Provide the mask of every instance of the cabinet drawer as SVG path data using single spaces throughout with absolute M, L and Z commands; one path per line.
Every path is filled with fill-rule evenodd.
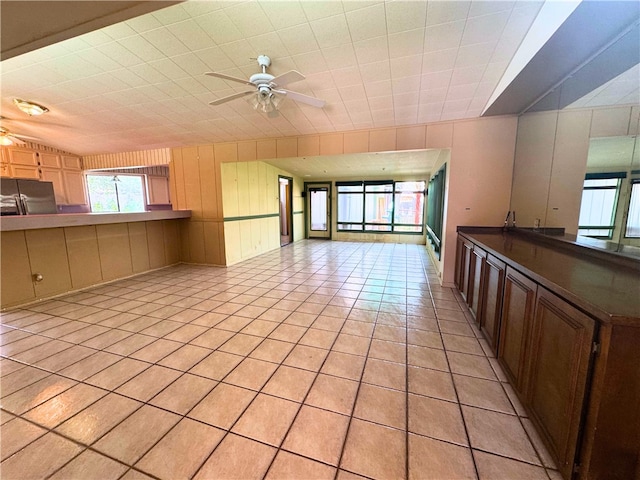
M 40 165 L 44 167 L 55 168 L 61 168 L 61 161 L 60 156 L 56 154 L 47 153 L 39 152 Z
M 13 163 L 10 167 L 11 177 L 16 178 L 29 179 L 33 179 L 40 180 L 40 174 L 38 166 L 15 165 Z

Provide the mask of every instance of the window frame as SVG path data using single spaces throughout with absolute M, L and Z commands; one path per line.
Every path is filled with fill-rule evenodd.
M 92 213 L 139 213 L 148 211 L 148 203 L 147 190 L 148 186 L 146 174 L 135 173 L 94 172 L 87 172 L 85 176 L 86 187 L 89 203 L 89 208 Z M 122 211 L 120 207 L 120 203 L 119 198 L 116 199 L 116 203 L 118 207 L 117 211 L 94 212 L 93 210 L 91 196 L 91 190 L 89 184 L 89 176 L 100 177 L 138 177 L 141 182 L 141 187 L 143 210 L 134 212 Z M 116 188 L 116 196 L 118 194 Z
M 336 208 L 337 210 L 336 224 L 338 232 L 359 233 L 388 234 L 415 235 L 423 235 L 425 231 L 424 227 L 426 187 L 426 181 L 422 180 L 363 180 L 359 181 L 335 181 L 337 200 Z M 421 216 L 422 220 L 420 224 L 395 223 L 396 211 L 396 194 L 422 194 L 422 209 Z M 373 196 L 380 194 L 386 194 L 391 196 L 391 204 L 390 221 L 385 223 L 366 221 L 367 215 L 367 195 Z M 362 222 L 356 222 L 340 221 L 340 195 L 362 195 Z M 408 182 L 423 182 L 425 186 L 422 190 L 397 190 L 396 184 Z M 389 185 L 392 187 L 389 191 L 367 191 L 367 187 Z M 357 192 L 341 192 L 339 187 L 362 187 L 362 190 Z M 396 227 L 419 227 L 420 231 L 409 231 L 397 230 Z M 383 230 L 373 229 L 370 227 L 388 227 L 388 230 Z M 346 225 L 360 227 L 359 229 L 342 228 Z
M 603 190 L 615 190 L 615 195 L 609 225 L 578 225 L 578 235 L 593 238 L 607 240 L 612 239 L 616 226 L 616 218 L 617 214 L 622 182 L 627 176 L 626 172 L 608 172 L 604 173 L 587 173 L 585 176 L 585 181 L 592 180 L 617 180 L 616 186 L 604 186 L 583 186 L 582 192 L 586 191 Z M 582 230 L 607 230 L 609 235 L 588 235 L 579 232 Z
M 628 235 L 629 224 L 629 220 L 631 211 L 631 202 L 633 198 L 633 194 L 634 186 L 638 186 L 639 194 L 640 196 L 640 177 L 636 178 L 631 178 L 629 186 L 629 195 L 627 207 L 627 216 L 624 223 L 623 228 L 623 237 L 626 239 L 640 239 L 640 233 L 636 235 Z M 636 171 L 632 171 L 632 175 L 636 173 Z M 640 170 L 637 173 L 640 174 Z

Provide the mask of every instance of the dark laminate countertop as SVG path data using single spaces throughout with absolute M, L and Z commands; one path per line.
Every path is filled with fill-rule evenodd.
M 640 327 L 640 273 L 631 259 L 628 266 L 592 257 L 579 250 L 572 251 L 562 246 L 555 247 L 546 240 L 536 241 L 535 237 L 511 232 L 503 232 L 498 229 L 491 232 L 460 227 L 460 233 L 532 279 L 604 322 L 622 323 Z

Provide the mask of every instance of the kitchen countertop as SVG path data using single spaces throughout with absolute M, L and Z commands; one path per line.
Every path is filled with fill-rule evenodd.
M 124 223 L 144 221 L 164 220 L 186 218 L 191 218 L 191 210 L 159 210 L 157 211 L 131 213 L 87 213 L 65 214 L 35 215 L 13 216 L 4 216 L 0 217 L 0 232 L 64 227 Z
M 465 231 L 464 227 L 460 227 L 459 232 L 470 240 L 545 287 L 568 300 L 575 305 L 604 322 L 619 323 L 640 326 L 640 274 L 631 265 L 625 266 L 586 255 L 578 251 L 573 252 L 514 233 L 496 232 L 475 232 L 471 229 Z

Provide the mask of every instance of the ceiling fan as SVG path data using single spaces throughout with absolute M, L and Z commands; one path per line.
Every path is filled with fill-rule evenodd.
M 10 132 L 4 128 L 0 127 L 0 145 L 5 146 L 11 145 L 15 143 L 19 145 L 23 145 L 27 142 L 21 139 L 32 140 L 40 140 L 38 138 L 23 135 L 15 134 Z
M 253 75 L 247 80 L 215 72 L 208 72 L 204 75 L 211 76 L 252 86 L 254 89 L 227 96 L 208 103 L 214 106 L 242 97 L 253 95 L 250 101 L 254 109 L 266 113 L 271 117 L 276 116 L 279 104 L 285 98 L 290 98 L 295 101 L 316 107 L 321 108 L 325 105 L 325 101 L 308 95 L 282 88 L 290 83 L 306 79 L 304 75 L 294 70 L 285 73 L 276 77 L 266 72 L 267 67 L 271 66 L 271 59 L 265 55 L 258 55 L 257 60 L 262 72 Z

